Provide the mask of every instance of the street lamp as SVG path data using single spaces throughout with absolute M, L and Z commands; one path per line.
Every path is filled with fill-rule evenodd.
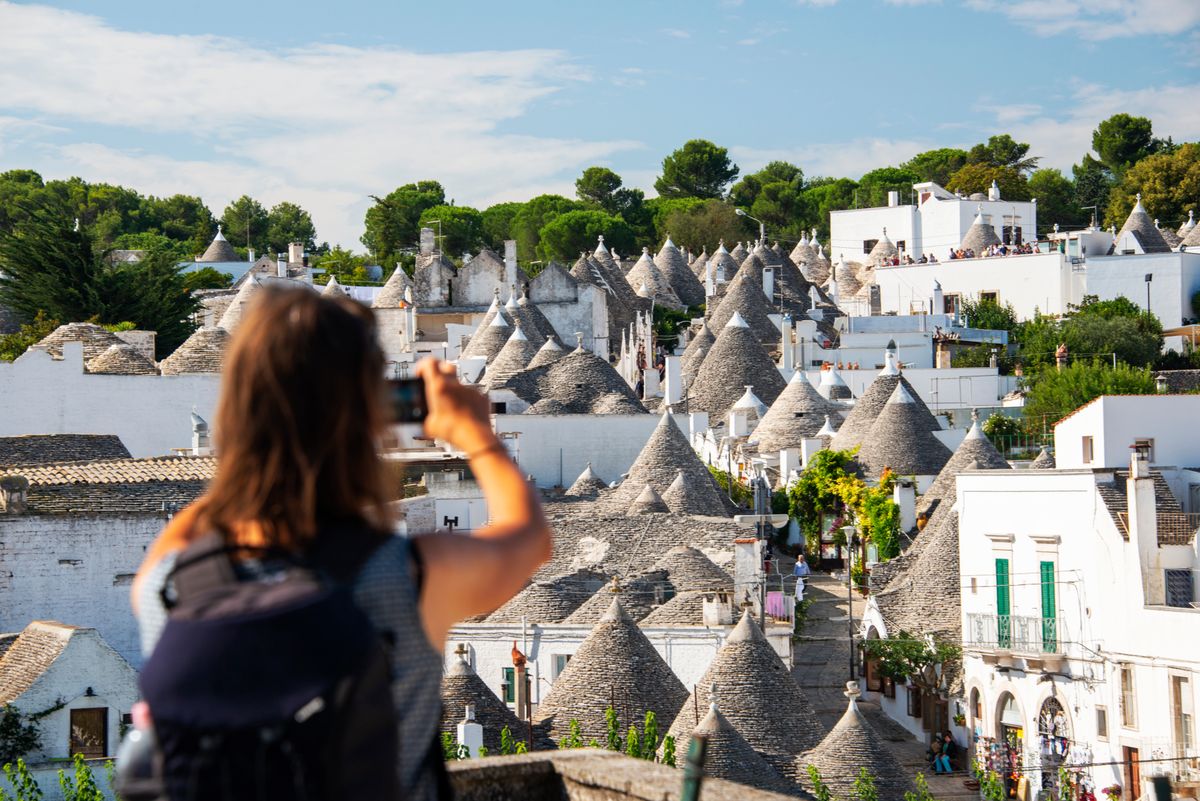
M 847 609 L 848 629 L 849 661 L 849 681 L 856 681 L 855 670 L 854 639 L 854 624 L 852 611 L 853 603 L 853 587 L 852 566 L 854 550 L 856 546 L 856 528 L 852 525 L 847 525 L 842 528 L 847 544 L 847 558 L 846 565 L 847 573 L 848 605 Z
M 1147 315 L 1150 316 L 1150 295 L 1151 283 L 1153 279 L 1152 273 L 1146 273 L 1144 279 L 1146 286 L 1146 294 L 1147 300 L 1146 307 Z
M 741 216 L 758 223 L 760 236 L 759 241 L 765 245 L 765 226 L 763 222 L 752 216 L 742 209 L 738 208 L 735 208 L 735 213 L 737 216 Z

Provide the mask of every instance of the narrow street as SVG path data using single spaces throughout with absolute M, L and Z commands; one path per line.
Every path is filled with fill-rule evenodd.
M 806 597 L 813 600 L 802 635 L 793 647 L 794 667 L 792 673 L 812 704 L 820 720 L 827 730 L 832 728 L 846 711 L 845 684 L 850 679 L 846 584 L 826 574 L 814 574 L 809 581 Z M 943 777 L 933 774 L 925 760 L 925 744 L 918 741 L 904 728 L 883 714 L 878 703 L 864 697 L 859 700 L 859 709 L 888 745 L 902 766 L 913 774 L 924 771 L 933 795 L 942 801 L 961 801 L 977 798 L 978 793 L 964 788 L 961 775 Z M 856 594 L 852 611 L 857 624 L 862 614 L 864 599 Z

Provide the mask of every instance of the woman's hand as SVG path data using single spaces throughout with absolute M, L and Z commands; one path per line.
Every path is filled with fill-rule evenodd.
M 415 372 L 424 382 L 428 412 L 423 426 L 426 436 L 447 442 L 453 447 L 471 455 L 492 446 L 498 442 L 489 421 L 489 403 L 486 395 L 459 382 L 454 365 L 432 358 L 426 358 L 417 363 Z

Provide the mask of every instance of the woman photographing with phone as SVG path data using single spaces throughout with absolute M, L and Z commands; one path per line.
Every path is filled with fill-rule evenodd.
M 219 461 L 215 477 L 204 496 L 175 516 L 151 546 L 134 582 L 132 598 L 148 660 L 142 675 L 143 694 L 150 707 L 135 714 L 137 728 L 157 731 L 165 797 L 433 799 L 445 792 L 438 735 L 443 641 L 460 619 L 492 611 L 516 593 L 551 552 L 551 534 L 536 496 L 490 428 L 486 396 L 457 382 L 453 366 L 429 358 L 416 365 L 426 392 L 425 434 L 464 452 L 488 504 L 490 524 L 470 535 L 439 533 L 407 539 L 394 536 L 388 475 L 377 448 L 391 420 L 382 356 L 371 310 L 353 301 L 303 290 L 265 287 L 252 302 L 226 353 L 215 431 Z

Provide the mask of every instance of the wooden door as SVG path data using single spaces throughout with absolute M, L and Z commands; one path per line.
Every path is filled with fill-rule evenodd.
M 108 757 L 107 728 L 107 708 L 70 709 L 69 755 L 81 754 L 88 759 Z
M 1123 747 L 1124 777 L 1126 786 L 1124 797 L 1131 801 L 1135 801 L 1141 796 L 1140 779 L 1139 749 L 1130 747 Z

